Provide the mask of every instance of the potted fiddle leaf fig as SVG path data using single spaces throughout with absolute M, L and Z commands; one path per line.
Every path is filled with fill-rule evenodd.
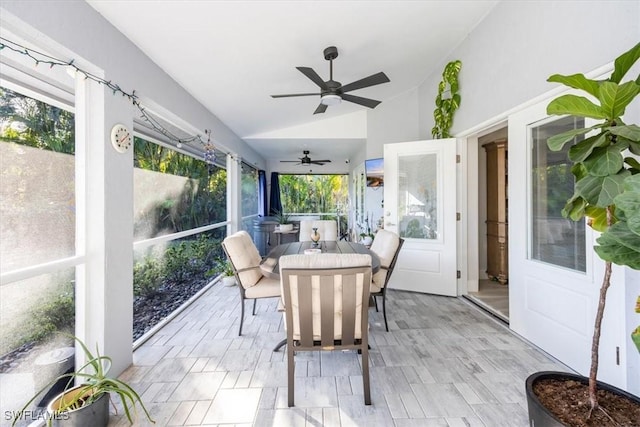
M 133 424 L 136 406 L 139 404 L 146 417 L 151 423 L 155 423 L 137 392 L 128 384 L 118 379 L 107 377 L 111 364 L 111 357 L 100 355 L 97 349 L 95 355 L 91 353 L 85 344 L 78 337 L 73 337 L 82 349 L 85 355 L 86 361 L 82 367 L 74 372 L 62 374 L 54 379 L 36 393 L 14 417 L 12 426 L 34 413 L 27 410 L 41 395 L 60 380 L 66 380 L 66 385 L 64 391 L 52 399 L 47 406 L 46 413 L 38 418 L 47 420 L 48 425 L 64 427 L 69 426 L 78 427 L 82 426 L 105 427 L 109 424 L 109 403 L 111 394 L 119 395 L 124 412 L 129 422 Z M 77 379 L 80 385 L 74 385 Z
M 587 96 L 566 94 L 552 100 L 547 108 L 548 115 L 568 115 L 597 120 L 596 124 L 587 128 L 572 130 L 549 138 L 547 142 L 550 150 L 559 151 L 567 144 L 571 144 L 568 155 L 573 165 L 571 170 L 575 178 L 574 193 L 562 211 L 562 215 L 576 221 L 588 219 L 588 225 L 602 234 L 596 240 L 595 252 L 606 264 L 596 314 L 591 351 L 591 366 L 588 377 L 558 372 L 538 372 L 527 378 L 526 389 L 531 426 L 592 425 L 637 425 L 640 421 L 640 398 L 610 385 L 597 381 L 600 332 L 612 270 L 612 263 L 640 270 L 640 162 L 640 127 L 636 124 L 626 124 L 622 119 L 626 109 L 640 93 L 640 76 L 623 83 L 623 79 L 640 57 L 640 42 L 615 60 L 613 73 L 605 80 L 590 80 L 582 74 L 566 75 L 552 75 L 548 80 L 584 92 Z M 575 138 L 582 135 L 587 137 L 579 141 Z

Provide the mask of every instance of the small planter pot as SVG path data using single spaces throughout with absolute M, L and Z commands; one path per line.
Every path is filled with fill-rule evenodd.
M 280 224 L 279 227 L 279 231 L 284 231 L 282 232 L 288 231 L 292 231 L 293 229 L 293 224 Z
M 528 407 L 529 419 L 529 425 L 537 427 L 565 427 L 566 425 L 556 418 L 547 408 L 543 406 L 533 390 L 534 384 L 538 381 L 547 379 L 564 380 L 572 380 L 580 382 L 584 384 L 588 384 L 588 378 L 583 376 L 564 372 L 546 371 L 537 372 L 529 376 L 526 381 L 526 395 Z M 598 389 L 606 390 L 613 393 L 627 398 L 640 404 L 640 398 L 608 384 L 598 381 L 597 384 Z
M 237 283 L 236 282 L 235 276 L 226 276 L 222 277 L 221 281 L 224 286 L 233 286 Z
M 60 412 L 57 413 L 55 408 L 57 408 L 61 399 L 65 396 L 73 395 L 79 393 L 81 386 L 78 386 L 56 396 L 47 406 L 47 417 L 51 422 L 50 426 L 69 427 L 85 427 L 89 426 L 96 427 L 107 427 L 109 420 L 109 398 L 108 393 L 102 394 L 97 400 L 90 404 L 75 410 Z
M 366 246 L 370 246 L 372 244 L 373 240 L 370 236 L 366 236 L 365 238 L 364 236 L 360 242 L 360 243 Z

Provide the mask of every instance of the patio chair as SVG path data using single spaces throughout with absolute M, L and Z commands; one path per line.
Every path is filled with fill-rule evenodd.
M 376 311 L 378 311 L 377 301 L 376 297 L 382 297 L 382 303 L 383 315 L 386 331 L 389 332 L 386 313 L 386 292 L 387 286 L 396 264 L 397 259 L 404 241 L 397 234 L 387 230 L 381 229 L 376 234 L 370 249 L 373 252 L 379 257 L 381 266 L 379 271 L 373 275 L 370 292 L 375 304 Z
M 222 246 L 233 268 L 240 293 L 241 301 L 241 309 L 239 331 L 238 335 L 241 337 L 244 317 L 244 308 L 246 299 L 254 299 L 253 304 L 252 315 L 255 315 L 256 301 L 261 298 L 269 298 L 280 297 L 280 280 L 270 278 L 263 276 L 260 267 L 261 258 L 258 251 L 249 234 L 245 231 L 239 231 L 223 239 Z
M 320 235 L 320 240 L 325 241 L 337 241 L 338 237 L 337 222 L 334 220 L 300 220 L 299 242 L 311 241 L 311 235 L 313 228 L 317 228 Z
M 369 284 L 371 280 L 371 256 L 364 254 L 316 254 L 314 255 L 288 255 L 280 258 L 280 271 L 287 337 L 288 389 L 288 407 L 294 406 L 294 352 L 307 351 L 357 350 L 361 354 L 364 396 L 365 405 L 371 405 L 368 357 L 368 312 Z

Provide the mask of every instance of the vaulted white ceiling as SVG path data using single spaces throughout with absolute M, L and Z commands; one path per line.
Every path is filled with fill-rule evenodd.
M 325 114 L 312 114 L 319 103 L 319 97 L 270 98 L 274 94 L 318 92 L 318 87 L 294 67 L 299 66 L 311 67 L 326 81 L 329 77 L 329 62 L 324 59 L 323 50 L 329 46 L 337 46 L 339 55 L 334 61 L 334 79 L 345 85 L 383 70 L 391 82 L 351 92 L 355 95 L 385 101 L 417 87 L 490 11 L 498 1 L 296 1 L 86 0 L 91 5 L 215 115 L 266 159 L 293 159 L 302 156 L 302 149 L 310 149 L 313 158 L 346 159 L 361 148 L 366 138 L 366 107 L 346 102 L 328 108 Z

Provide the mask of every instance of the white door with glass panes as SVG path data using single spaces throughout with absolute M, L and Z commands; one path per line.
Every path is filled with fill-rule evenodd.
M 594 236 L 586 221 L 575 222 L 562 216 L 561 211 L 567 200 L 573 193 L 574 181 L 568 156 L 569 143 L 561 152 L 551 152 L 547 146 L 547 139 L 556 134 L 585 126 L 584 119 L 572 117 L 548 117 L 545 110 L 548 102 L 544 102 L 509 117 L 509 157 L 508 161 L 509 179 L 509 277 L 510 328 L 561 361 L 583 374 L 588 372 L 591 340 L 599 287 L 594 273 L 593 252 Z
M 405 240 L 389 284 L 389 288 L 452 296 L 457 296 L 456 239 L 456 139 L 442 139 L 388 144 L 384 144 L 384 228 L 396 233 Z

